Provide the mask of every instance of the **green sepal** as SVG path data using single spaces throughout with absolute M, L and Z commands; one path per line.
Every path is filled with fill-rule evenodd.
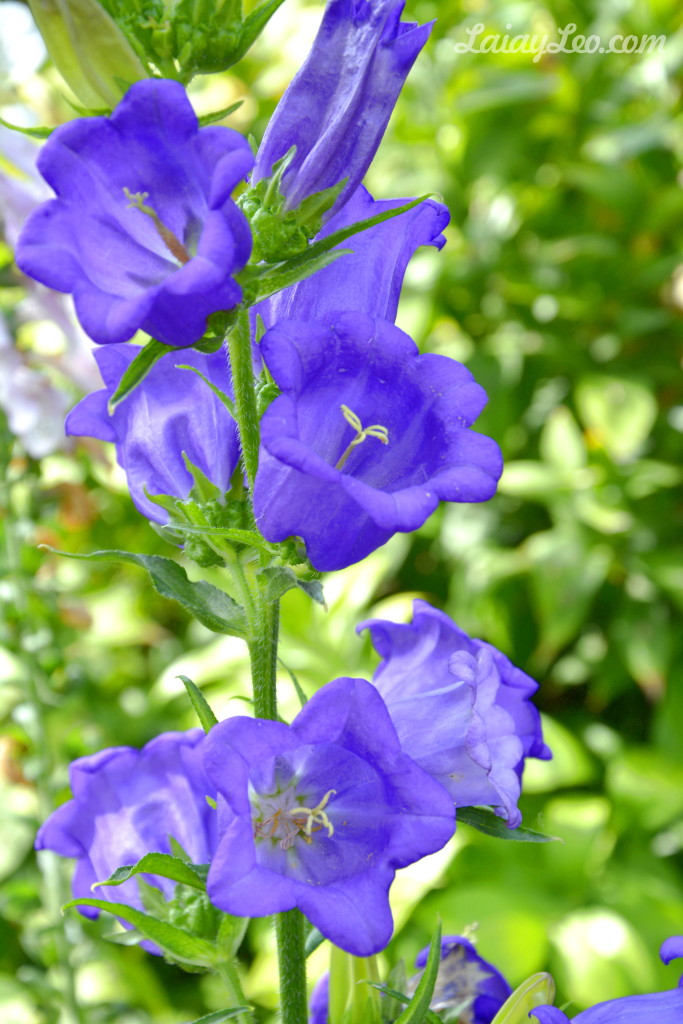
M 325 941 L 325 937 L 315 926 L 311 925 L 306 936 L 304 950 L 306 959 Z
M 208 379 L 200 370 L 193 366 L 186 364 L 176 364 L 176 369 L 194 372 L 210 389 L 214 394 L 222 403 L 227 409 L 233 419 L 236 419 L 236 414 L 234 401 L 219 388 Z
M 465 807 L 456 809 L 457 824 L 466 824 L 489 836 L 509 841 L 523 842 L 542 843 L 557 841 L 562 842 L 560 838 L 520 827 L 513 829 L 508 828 L 503 820 L 486 808 L 480 807 Z
M 205 581 L 190 581 L 184 569 L 175 561 L 155 554 L 151 556 L 116 550 L 105 550 L 84 554 L 60 551 L 47 545 L 41 545 L 42 549 L 69 558 L 87 561 L 107 561 L 129 563 L 139 566 L 148 572 L 155 590 L 162 596 L 177 602 L 208 628 L 214 632 L 244 638 L 247 633 L 246 617 L 242 608 L 229 596 Z
M 218 720 L 210 706 L 197 686 L 185 675 L 179 675 L 178 678 L 183 682 L 189 699 L 205 732 L 208 733 L 214 725 L 218 724 Z
M 555 997 L 555 985 L 551 976 L 546 973 L 538 973 L 525 980 L 509 997 L 494 1018 L 491 1024 L 529 1024 L 529 1014 L 532 1009 L 545 1005 L 552 1005 Z
M 384 995 L 385 999 L 382 1004 L 382 1020 L 388 1024 L 397 1024 L 399 1013 L 391 1006 L 394 1002 L 400 1006 L 409 1006 L 411 1001 L 410 998 L 398 989 L 389 985 L 388 982 L 384 984 L 368 981 L 367 983 Z M 443 1024 L 443 1018 L 430 1009 L 426 1013 L 423 1019 L 426 1024 Z
M 392 968 L 386 979 L 385 985 L 379 989 L 384 992 L 386 998 L 382 1002 L 382 1018 L 383 1024 L 392 1024 L 400 1014 L 403 1005 L 409 1003 L 409 997 L 400 998 L 401 995 L 407 992 L 408 985 L 405 961 L 401 958 Z
M 215 941 L 218 958 L 222 961 L 229 960 L 234 957 L 245 936 L 249 922 L 249 918 L 235 917 L 226 913 L 222 913 L 219 926 Z
M 263 593 L 266 601 L 273 602 L 277 601 L 289 590 L 295 588 L 301 589 L 315 602 L 326 608 L 322 585 L 319 580 L 305 580 L 298 577 L 291 568 L 284 566 L 275 566 L 263 568 L 258 575 L 263 587 Z
M 120 402 L 124 400 L 146 376 L 158 360 L 170 352 L 178 352 L 177 348 L 162 343 L 154 339 L 151 340 L 139 351 L 126 369 L 117 387 L 108 402 L 108 411 L 111 415 Z
M 436 983 L 441 959 L 441 925 L 439 921 L 430 944 L 429 955 L 422 975 L 412 998 L 404 1010 L 396 1020 L 396 1024 L 421 1024 L 431 1018 L 427 1017 L 431 1012 L 429 1008 Z
M 177 927 L 125 904 L 114 903 L 92 898 L 78 898 L 68 902 L 62 907 L 62 911 L 76 907 L 86 906 L 105 911 L 133 925 L 143 938 L 153 942 L 157 945 L 175 961 L 181 964 L 209 968 L 213 968 L 216 962 L 216 953 L 213 945 L 205 940 L 189 934 Z
M 144 856 L 134 865 L 122 866 L 118 868 L 105 880 L 94 883 L 92 889 L 104 886 L 118 886 L 136 875 L 145 874 L 153 874 L 205 891 L 206 887 L 205 882 L 197 872 L 192 865 L 177 857 L 162 853 L 149 853 Z
M 245 100 L 238 100 L 227 107 L 209 114 L 199 116 L 198 121 L 201 128 L 215 123 L 226 118 L 239 109 L 243 104 Z
M 278 663 L 282 666 L 289 676 L 292 682 L 292 684 L 302 707 L 308 702 L 308 698 L 301 686 L 294 672 L 278 657 Z
M 24 127 L 13 124 L 0 117 L 0 124 L 8 129 L 15 131 L 33 138 L 42 140 L 48 138 L 54 130 L 54 128 L 46 127 Z

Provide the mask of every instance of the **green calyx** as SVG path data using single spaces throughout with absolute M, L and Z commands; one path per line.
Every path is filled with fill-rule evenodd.
M 249 221 L 253 237 L 252 263 L 277 263 L 306 251 L 311 240 L 321 229 L 324 215 L 333 205 L 345 184 L 345 180 L 308 198 L 294 210 L 287 209 L 286 198 L 282 191 L 282 180 L 296 154 L 296 147 L 292 147 L 274 166 L 271 177 L 264 179 L 245 191 L 237 202 Z
M 268 21 L 284 0 L 265 0 L 245 17 L 240 0 L 137 0 L 102 0 L 102 5 L 121 30 L 140 59 L 154 72 L 186 82 L 196 75 L 224 71 L 241 59 L 256 39 Z

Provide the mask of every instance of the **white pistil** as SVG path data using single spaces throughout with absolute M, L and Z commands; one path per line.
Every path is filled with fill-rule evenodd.
M 368 437 L 373 437 L 377 439 L 384 445 L 389 444 L 388 429 L 382 425 L 376 424 L 363 428 L 362 424 L 358 416 L 347 406 L 342 404 L 340 408 L 345 419 L 356 432 L 356 436 L 350 443 L 336 464 L 335 468 L 341 470 L 345 464 L 353 449 L 360 444 Z
M 184 245 L 162 221 L 153 207 L 145 202 L 149 197 L 149 192 L 143 192 L 133 193 L 125 186 L 123 190 L 124 194 L 129 201 L 128 206 L 138 210 L 151 218 L 161 239 L 174 257 L 182 264 L 188 263 L 191 257 Z

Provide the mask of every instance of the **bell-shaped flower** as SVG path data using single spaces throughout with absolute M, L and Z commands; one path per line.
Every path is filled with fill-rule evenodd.
M 192 365 L 228 396 L 233 392 L 225 352 L 205 354 L 189 349 L 175 356 L 168 355 L 156 362 L 142 381 L 110 414 L 107 406 L 124 373 L 140 349 L 133 345 L 112 345 L 94 352 L 106 387 L 87 396 L 67 416 L 66 430 L 69 435 L 87 436 L 114 443 L 118 462 L 125 471 L 131 496 L 138 510 L 154 522 L 168 522 L 168 513 L 147 496 L 161 494 L 186 499 L 194 483 L 182 454 L 222 491 L 226 491 L 239 460 L 239 450 L 235 423 L 227 408 L 193 370 L 178 369 L 178 365 Z
M 457 806 L 490 805 L 515 828 L 522 818 L 517 806 L 525 757 L 548 758 L 552 755 L 542 739 L 540 716 L 530 699 L 538 687 L 536 682 L 515 666 L 502 653 L 483 641 L 469 638 L 448 616 L 420 600 L 415 600 L 413 621 L 407 625 L 379 619 L 364 621 L 357 630 L 369 629 L 374 647 L 382 659 L 373 680 L 387 706 L 405 751 L 448 790 Z
M 444 936 L 441 945 L 441 957 L 435 986 L 430 1003 L 430 1009 L 443 1015 L 447 1010 L 450 1018 L 456 1013 L 458 1021 L 469 1024 L 489 1024 L 513 990 L 501 973 L 493 965 L 478 954 L 475 947 L 468 939 L 458 936 Z M 329 974 L 324 974 L 315 985 L 309 1001 L 309 1024 L 327 1024 L 329 1017 Z M 412 996 L 423 974 L 421 970 L 409 980 L 406 995 Z M 417 955 L 415 967 L 424 968 L 429 954 L 428 946 Z
M 393 925 L 387 894 L 396 870 L 440 849 L 454 833 L 453 805 L 447 793 L 402 752 L 394 727 L 376 690 L 366 680 L 341 678 L 326 685 L 311 698 L 290 726 L 280 722 L 236 717 L 216 725 L 205 738 L 205 768 L 218 793 L 219 843 L 208 874 L 207 891 L 213 905 L 236 916 L 262 916 L 298 908 L 337 946 L 357 956 L 368 956 L 382 949 L 390 939 Z
M 680 979 L 678 988 L 658 993 L 628 996 L 602 1002 L 570 1018 L 560 1009 L 550 1006 L 539 1007 L 531 1011 L 530 1016 L 534 1016 L 540 1024 L 680 1024 L 683 1019 L 683 978 Z M 659 954 L 666 965 L 674 959 L 683 958 L 683 936 L 677 936 L 664 941 Z
M 463 365 L 442 355 L 420 354 L 412 339 L 392 324 L 363 314 L 345 313 L 321 323 L 281 322 L 267 332 L 261 343 L 262 356 L 282 393 L 267 409 L 262 420 L 262 450 L 254 491 L 254 508 L 258 526 L 269 541 L 281 541 L 294 534 L 304 539 L 309 559 L 317 570 L 337 570 L 360 560 L 399 531 L 410 532 L 421 526 L 441 501 L 485 501 L 494 494 L 503 463 L 496 442 L 469 429 L 486 402 L 486 394 Z
M 380 319 L 394 322 L 406 267 L 419 246 L 428 245 L 441 249 L 445 243 L 443 233 L 450 216 L 446 206 L 433 199 L 428 199 L 402 214 L 355 235 L 338 247 L 351 251 L 312 276 L 255 305 L 254 312 L 260 314 L 267 329 L 283 319 L 325 320 L 331 312 L 352 311 L 369 314 Z M 335 232 L 404 204 L 406 199 L 374 200 L 364 186 L 360 186 L 347 203 L 323 227 L 316 239 L 321 239 Z
M 58 808 L 39 829 L 35 844 L 38 850 L 48 849 L 78 861 L 71 886 L 74 898 L 90 898 L 93 883 L 106 880 L 118 867 L 134 864 L 149 852 L 172 854 L 169 836 L 176 840 L 195 864 L 207 864 L 216 846 L 216 812 L 207 804 L 206 796 L 215 797 L 215 792 L 203 768 L 201 753 L 202 729 L 161 734 L 140 750 L 127 747 L 110 748 L 96 754 L 79 758 L 70 765 L 69 774 L 73 798 Z M 144 909 L 135 878 L 107 890 L 107 900 Z M 144 875 L 145 880 L 162 891 L 167 898 L 173 897 L 175 883 L 159 876 Z M 80 912 L 89 917 L 97 917 L 97 910 L 83 905 Z
M 305 198 L 347 179 L 346 183 L 333 208 L 337 211 L 358 187 L 377 150 L 401 88 L 416 58 L 429 36 L 432 26 L 399 21 L 406 0 L 329 0 L 320 28 L 308 57 L 283 96 L 269 124 L 258 153 L 253 178 L 254 183 L 271 175 L 273 166 L 295 145 L 296 152 L 282 179 L 282 189 L 288 209 L 296 208 Z
M 237 306 L 242 292 L 233 275 L 247 263 L 251 250 L 251 234 L 246 220 L 229 196 L 254 163 L 247 141 L 235 131 L 221 126 L 200 127 L 184 88 L 176 81 L 153 79 L 133 84 L 111 116 L 78 118 L 55 130 L 40 152 L 37 167 L 58 197 L 41 205 L 29 219 L 19 239 L 16 256 L 19 268 L 45 285 L 73 295 L 77 315 L 86 333 L 97 343 L 124 343 L 140 330 L 171 346 L 192 346 L 204 335 L 208 314 Z

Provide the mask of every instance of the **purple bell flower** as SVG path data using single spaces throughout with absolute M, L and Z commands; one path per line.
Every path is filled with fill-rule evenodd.
M 415 600 L 412 624 L 402 624 L 376 619 L 359 624 L 358 631 L 368 629 L 374 646 L 382 660 L 372 679 L 386 704 L 405 752 L 448 790 L 457 806 L 492 805 L 512 829 L 520 824 L 522 818 L 517 806 L 525 757 L 550 758 L 552 753 L 543 742 L 540 715 L 530 699 L 539 685 L 488 643 L 468 637 L 448 616 L 420 600 Z
M 251 251 L 251 235 L 246 219 L 229 197 L 234 188 L 254 163 L 248 142 L 232 129 L 215 126 L 200 128 L 184 88 L 176 81 L 154 79 L 134 83 L 110 117 L 79 118 L 58 128 L 43 146 L 36 165 L 58 197 L 42 204 L 30 217 L 20 237 L 16 252 L 17 264 L 28 275 L 57 290 L 73 294 L 77 316 L 87 334 L 97 343 L 121 343 L 142 330 L 170 346 L 189 347 L 205 333 L 207 316 L 217 310 L 230 310 L 241 301 L 241 289 L 232 276 L 246 264 Z
M 207 804 L 206 795 L 215 797 L 215 791 L 203 769 L 201 746 L 204 734 L 199 728 L 188 731 L 161 734 L 140 750 L 127 747 L 110 748 L 75 760 L 68 769 L 73 798 L 58 808 L 39 829 L 35 843 L 37 850 L 49 849 L 62 856 L 78 859 L 71 887 L 75 898 L 92 896 L 91 887 L 96 881 L 104 881 L 120 866 L 134 864 L 148 852 L 172 853 L 169 835 L 179 843 L 195 863 L 204 864 L 210 861 L 216 845 L 216 812 Z M 116 886 L 108 887 L 103 898 L 143 909 L 135 878 Z M 167 899 L 173 896 L 175 882 L 158 876 L 144 875 L 145 880 L 162 891 Z M 83 906 L 80 911 L 87 917 L 97 917 L 97 909 Z M 149 942 L 144 948 L 157 951 Z
M 431 198 L 401 215 L 357 234 L 342 244 L 341 248 L 354 250 L 315 274 L 254 306 L 254 312 L 261 314 L 267 329 L 282 320 L 326 320 L 330 312 L 353 311 L 394 322 L 406 267 L 418 246 L 430 245 L 440 249 L 446 244 L 443 232 L 450 218 L 447 207 Z M 406 199 L 374 200 L 364 186 L 359 187 L 344 207 L 326 223 L 316 240 L 363 220 L 404 204 Z
M 513 991 L 501 973 L 493 965 L 478 954 L 473 944 L 466 938 L 459 936 L 444 936 L 441 945 L 441 959 L 436 984 L 430 1005 L 435 1012 L 443 1012 L 470 1000 L 469 1005 L 461 1011 L 460 1021 L 470 1024 L 489 1024 Z M 417 968 L 425 968 L 430 948 L 426 947 L 416 957 Z M 421 973 L 412 979 L 409 994 L 415 989 L 421 977 Z
M 468 939 L 458 936 L 443 936 L 441 948 L 441 958 L 435 988 L 429 1007 L 434 1011 L 439 1012 L 461 1008 L 458 1018 L 464 1024 L 489 1024 L 512 992 L 510 985 L 495 967 L 479 955 L 472 943 Z M 309 1001 L 309 1024 L 327 1024 L 329 1000 L 329 974 L 324 974 L 314 988 Z M 429 954 L 428 946 L 417 955 L 415 967 L 424 968 Z M 409 980 L 408 995 L 413 993 L 422 975 L 422 971 Z
M 287 209 L 295 208 L 308 196 L 348 179 L 333 209 L 338 210 L 357 189 L 378 148 L 398 95 L 415 60 L 430 34 L 431 25 L 420 26 L 399 21 L 406 0 L 330 0 L 311 51 L 302 67 L 286 91 L 269 124 L 258 153 L 253 178 L 254 183 L 271 175 L 273 165 L 295 145 L 296 153 L 281 182 Z
M 204 354 L 190 348 L 175 356 L 169 355 L 157 362 L 129 396 L 109 415 L 107 405 L 124 372 L 140 349 L 133 345 L 111 345 L 94 353 L 106 387 L 87 396 L 71 411 L 66 421 L 66 434 L 92 437 L 115 443 L 118 462 L 126 473 L 130 493 L 137 508 L 153 522 L 168 522 L 168 513 L 146 495 L 164 494 L 183 499 L 189 496 L 193 481 L 182 454 L 222 491 L 226 491 L 239 459 L 239 450 L 235 423 L 227 409 L 198 375 L 189 370 L 177 370 L 176 363 L 194 366 L 226 394 L 233 394 L 225 353 Z
M 571 1018 L 557 1008 L 550 1006 L 539 1007 L 530 1011 L 530 1015 L 535 1017 L 540 1024 L 680 1024 L 683 1019 L 683 977 L 677 988 L 664 992 L 624 997 L 599 1003 Z M 677 936 L 664 941 L 660 951 L 660 956 L 666 965 L 674 959 L 683 958 L 683 936 Z
M 462 364 L 441 355 L 420 355 L 412 339 L 392 324 L 362 314 L 344 313 L 320 323 L 280 322 L 261 341 L 262 356 L 282 393 L 267 409 L 261 424 L 262 451 L 254 491 L 255 516 L 264 536 L 275 543 L 295 534 L 304 539 L 312 565 L 322 571 L 344 568 L 360 560 L 399 531 L 410 532 L 421 526 L 441 501 L 485 501 L 494 494 L 503 463 L 495 441 L 467 429 L 484 407 L 486 395 Z
M 262 916 L 298 908 L 337 946 L 357 956 L 368 956 L 382 949 L 390 939 L 393 925 L 387 894 L 396 870 L 440 849 L 454 833 L 454 813 L 448 794 L 402 752 L 395 731 L 377 691 L 366 680 L 341 678 L 319 689 L 291 724 L 239 717 L 217 724 L 205 738 L 205 768 L 219 795 L 219 844 L 208 875 L 207 890 L 212 904 L 236 916 Z

